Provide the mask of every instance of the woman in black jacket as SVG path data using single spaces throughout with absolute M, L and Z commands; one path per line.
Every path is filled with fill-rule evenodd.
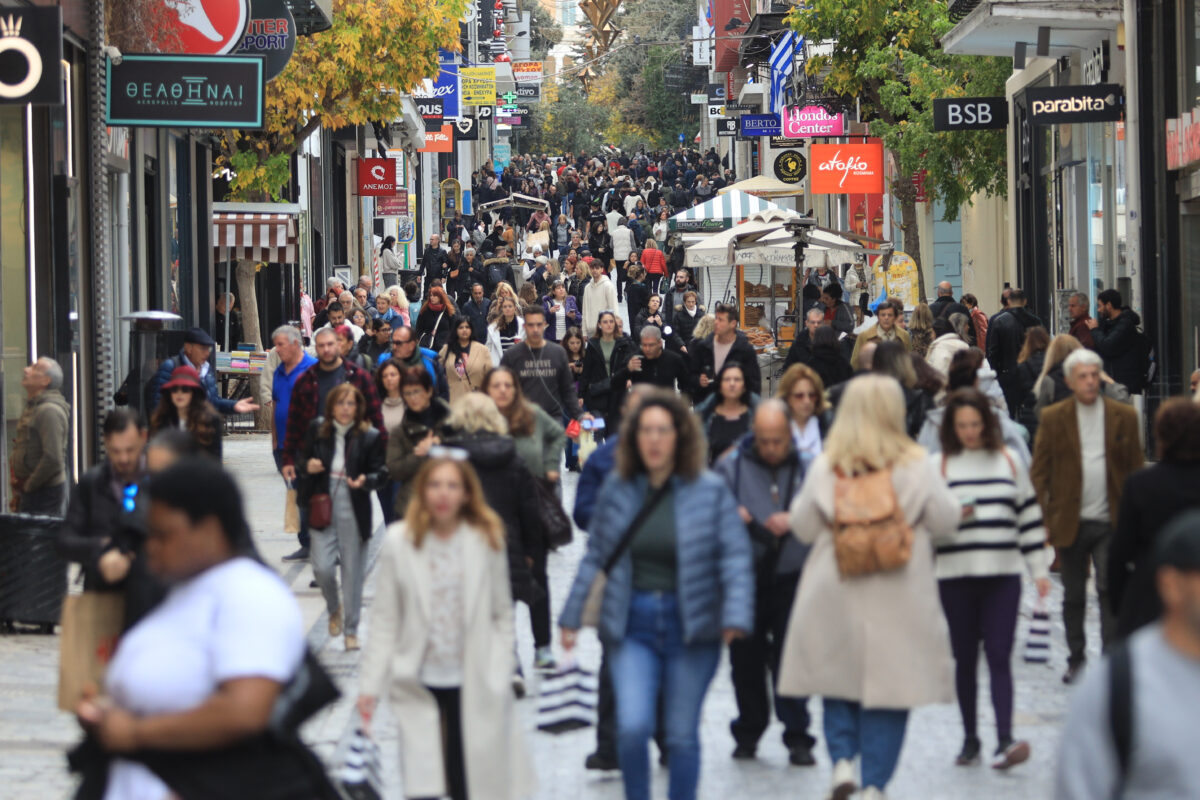
M 366 565 L 366 544 L 371 535 L 371 493 L 387 481 L 385 465 L 385 443 L 381 433 L 366 420 L 366 399 L 353 384 L 341 384 L 331 390 L 326 402 L 325 415 L 311 422 L 301 449 L 298 503 L 309 511 L 310 553 L 314 575 L 325 599 L 329 617 L 329 635 L 336 637 L 344 632 L 346 651 L 360 649 L 357 635 Z M 335 568 L 340 559 L 343 597 L 340 602 Z
M 636 320 L 640 312 L 647 307 L 650 295 L 650 290 L 646 282 L 646 271 L 639 263 L 627 266 L 628 281 L 625 288 L 628 315 L 631 320 Z
M 637 354 L 635 344 L 630 338 L 616 335 L 616 318 L 612 311 L 603 311 L 598 318 L 597 327 L 587 342 L 580 381 L 580 394 L 584 401 L 585 408 L 593 414 L 605 418 L 605 432 L 615 432 L 620 419 L 620 411 L 626 388 L 618 381 L 615 385 L 611 377 L 625 367 L 630 358 Z
M 419 342 L 419 346 L 439 352 L 449 339 L 452 332 L 452 321 L 457 312 L 454 305 L 443 288 L 434 285 L 429 292 L 429 298 L 418 315 L 415 327 Z
M 818 327 L 812 341 L 812 358 L 810 365 L 821 379 L 824 386 L 829 388 L 849 380 L 853 375 L 853 371 L 840 346 L 837 332 L 827 324 Z
M 606 273 L 609 269 L 610 263 L 613 258 L 613 248 L 611 236 L 607 231 L 604 222 L 598 222 L 595 228 L 588 238 L 588 243 L 592 256 L 604 266 Z

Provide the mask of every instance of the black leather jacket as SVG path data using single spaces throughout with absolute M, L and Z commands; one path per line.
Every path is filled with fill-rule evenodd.
M 366 474 L 366 482 L 362 487 L 349 491 L 360 536 L 365 540 L 371 537 L 371 492 L 383 485 L 388 478 L 385 462 L 385 441 L 377 429 L 368 426 L 367 430 L 352 429 L 345 435 L 344 472 L 352 478 Z M 297 463 L 298 485 L 297 499 L 301 507 L 305 506 L 314 494 L 330 492 L 330 468 L 333 461 L 335 445 L 333 435 L 321 436 L 324 418 L 320 416 L 309 425 Z M 309 474 L 306 463 L 313 458 L 320 459 L 326 469 L 316 474 Z

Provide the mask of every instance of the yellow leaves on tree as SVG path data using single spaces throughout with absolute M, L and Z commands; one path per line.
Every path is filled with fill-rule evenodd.
M 428 78 L 437 77 L 437 48 L 458 49 L 459 19 L 466 10 L 468 0 L 333 0 L 333 27 L 318 34 L 298 38 L 293 56 L 284 72 L 267 84 L 264 130 L 253 132 L 225 131 L 217 164 L 238 173 L 231 183 L 233 200 L 257 200 L 277 198 L 288 177 L 286 161 L 302 142 L 320 127 L 333 128 L 394 120 L 400 113 L 402 96 Z

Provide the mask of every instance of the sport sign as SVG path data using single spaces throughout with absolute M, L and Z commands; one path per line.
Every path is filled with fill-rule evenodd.
M 266 80 L 270 81 L 282 72 L 292 57 L 296 40 L 295 22 L 290 10 L 284 0 L 252 0 L 251 17 L 246 26 L 245 33 L 237 50 L 237 54 L 262 55 L 265 59 Z
M 219 55 L 231 53 L 242 44 L 244 33 L 251 15 L 251 0 L 172 0 L 161 3 L 162 11 L 154 23 L 166 29 L 166 40 L 179 42 L 180 52 L 201 55 Z
M 882 142 L 859 144 L 812 144 L 810 152 L 811 170 L 811 189 L 813 194 L 845 194 L 854 193 L 875 194 L 884 192 L 884 154 Z
M 390 197 L 397 193 L 396 168 L 396 160 L 391 158 L 359 158 L 357 170 L 358 182 L 358 192 L 359 196 Z

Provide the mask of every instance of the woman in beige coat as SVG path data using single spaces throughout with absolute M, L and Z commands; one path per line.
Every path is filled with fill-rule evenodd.
M 451 338 L 441 349 L 439 356 L 444 368 L 449 389 L 449 401 L 453 405 L 457 399 L 478 389 L 482 384 L 484 376 L 493 366 L 490 352 L 487 346 L 473 339 L 474 330 L 469 319 L 459 313 L 452 321 Z
M 364 655 L 358 709 L 368 725 L 379 697 L 386 689 L 400 728 L 402 777 L 407 798 L 448 796 L 454 800 L 516 800 L 533 792 L 533 780 L 509 684 L 514 668 L 513 626 L 503 522 L 486 504 L 478 479 L 468 462 L 435 456 L 426 462 L 415 479 L 411 503 L 404 521 L 389 527 L 381 554 L 369 635 Z
M 905 402 L 899 384 L 888 376 L 868 375 L 851 380 L 843 396 L 835 422 L 790 511 L 791 529 L 800 540 L 812 546 L 797 592 L 782 656 L 778 692 L 787 696 L 823 696 L 826 744 L 835 765 L 832 798 L 847 799 L 857 788 L 853 761 L 860 754 L 864 800 L 880 799 L 897 765 L 909 709 L 925 704 L 953 702 L 953 668 L 947 624 L 941 610 L 934 570 L 934 544 L 953 537 L 961 515 L 960 505 L 921 449 L 905 434 Z M 890 468 L 897 501 L 914 534 L 910 560 L 898 569 L 855 577 L 842 577 L 835 558 L 833 533 L 835 469 L 847 475 L 871 472 Z

